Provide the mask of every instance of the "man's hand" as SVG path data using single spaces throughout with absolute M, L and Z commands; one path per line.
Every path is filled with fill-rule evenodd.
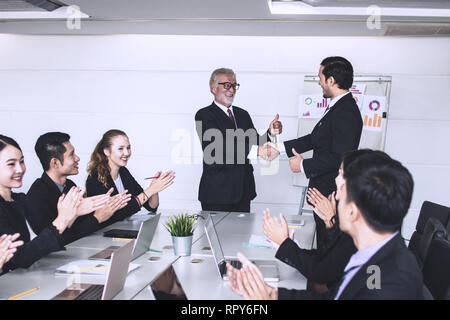
M 105 204 L 110 198 L 110 196 L 114 189 L 112 188 L 105 194 L 90 197 L 84 198 L 81 199 L 81 203 L 77 211 L 77 216 L 79 216 L 91 213 L 98 209 L 102 208 Z
M 277 113 L 275 117 L 270 123 L 269 128 L 269 132 L 273 137 L 282 133 L 282 123 L 277 119 L 279 119 L 279 115 Z
M 258 156 L 267 161 L 271 161 L 275 159 L 280 153 L 277 148 L 277 147 L 274 143 L 270 142 L 266 142 L 262 147 L 260 145 L 258 148 Z
M 303 157 L 298 153 L 296 151 L 293 147 L 292 149 L 292 153 L 293 151 L 294 156 L 289 159 L 289 165 L 292 171 L 292 172 L 296 173 L 301 172 L 301 163 L 303 159 Z
M 127 194 L 128 190 L 124 190 L 124 191 L 110 198 L 103 207 L 95 211 L 94 216 L 98 221 L 100 223 L 101 223 L 107 220 L 117 211 L 121 209 L 127 205 L 131 198 L 131 194 Z
M 313 210 L 324 222 L 327 228 L 331 228 L 333 226 L 332 219 L 336 214 L 336 208 L 335 191 L 327 198 L 320 193 L 316 188 L 309 188 L 307 192 L 307 196 L 308 200 L 312 205 L 312 207 L 310 206 Z
M 288 225 L 286 220 L 282 214 L 280 214 L 280 218 L 281 224 L 277 219 L 272 217 L 270 213 L 269 208 L 263 212 L 263 230 L 265 235 L 272 241 L 278 245 L 281 245 L 289 236 L 289 232 Z
M 233 267 L 227 262 L 227 274 L 229 278 L 229 283 L 231 290 L 248 300 L 276 300 L 278 296 L 277 288 L 272 287 L 266 284 L 263 278 L 262 272 L 241 253 L 236 254 L 242 264 L 242 268 L 238 270 Z

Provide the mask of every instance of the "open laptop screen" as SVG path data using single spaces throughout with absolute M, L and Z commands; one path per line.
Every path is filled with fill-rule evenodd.
M 218 236 L 213 222 L 210 216 L 209 216 L 205 224 L 205 229 L 209 242 L 210 242 L 211 250 L 212 251 L 218 265 L 221 261 L 225 260 L 224 256 Z
M 177 277 L 174 269 L 171 264 L 165 271 L 154 280 L 150 286 L 156 300 L 187 300 L 186 295 Z

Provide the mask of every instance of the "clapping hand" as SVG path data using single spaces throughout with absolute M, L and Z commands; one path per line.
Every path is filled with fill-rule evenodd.
M 280 245 L 289 237 L 290 237 L 288 225 L 286 220 L 284 216 L 280 213 L 280 222 L 275 218 L 271 216 L 269 209 L 266 209 L 263 213 L 263 230 L 265 235 L 272 241 L 278 245 Z M 291 238 L 294 236 L 292 234 Z
M 111 193 L 113 192 L 114 188 L 111 188 L 107 193 L 100 195 L 90 197 L 82 198 L 81 201 L 80 205 L 78 208 L 77 212 L 77 216 L 79 216 L 91 213 L 103 207 L 105 204 L 110 198 Z
M 77 217 L 77 212 L 78 208 L 81 203 L 82 195 L 85 192 L 74 186 L 70 190 L 67 194 L 62 194 L 59 199 L 57 204 L 58 214 L 57 218 L 53 221 L 53 225 L 57 228 L 60 234 L 63 233 L 66 228 L 71 226 Z
M 227 262 L 227 275 L 229 279 L 229 283 L 231 290 L 248 300 L 276 300 L 278 297 L 278 293 L 277 289 L 266 284 L 261 271 L 241 253 L 237 252 L 237 256 L 243 267 L 239 270 L 233 267 Z
M 9 235 L 5 234 L 0 237 L 0 269 L 2 268 L 5 263 L 6 263 L 12 258 L 18 247 L 24 244 L 24 242 L 20 240 L 16 241 L 19 237 L 20 235 L 21 234 L 17 233 L 13 235 Z
M 331 228 L 333 225 L 332 219 L 336 214 L 336 207 L 335 192 L 328 196 L 328 198 L 324 196 L 315 188 L 309 188 L 307 192 L 307 196 L 308 200 L 313 206 L 310 206 L 313 210 L 325 223 L 327 228 Z
M 94 217 L 101 223 L 107 220 L 117 211 L 125 207 L 131 199 L 132 195 L 127 193 L 129 191 L 124 189 L 124 191 L 114 196 L 110 197 L 110 199 L 106 202 L 102 208 L 95 210 Z

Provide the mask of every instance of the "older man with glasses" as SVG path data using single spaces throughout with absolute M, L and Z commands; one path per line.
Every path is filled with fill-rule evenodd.
M 270 141 L 269 134 L 275 136 L 281 132 L 282 126 L 277 116 L 272 120 L 266 133 L 262 136 L 258 135 L 248 112 L 241 108 L 232 105 L 236 93 L 240 86 L 236 80 L 236 76 L 233 70 L 224 68 L 214 70 L 209 81 L 210 90 L 214 97 L 213 103 L 197 112 L 195 117 L 197 132 L 199 136 L 203 151 L 203 172 L 200 183 L 198 198 L 202 206 L 202 210 L 211 211 L 219 211 L 250 212 L 250 203 L 256 196 L 253 168 L 247 157 L 253 145 L 258 145 L 258 155 L 265 157 L 262 146 L 265 142 Z

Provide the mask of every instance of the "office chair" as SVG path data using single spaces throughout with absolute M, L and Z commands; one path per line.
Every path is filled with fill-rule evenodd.
M 422 274 L 423 274 L 424 285 L 428 288 L 434 299 L 439 300 L 450 300 L 450 240 L 447 233 L 443 238 L 438 233 L 436 233 L 431 241 L 426 257 L 423 264 Z
M 418 255 L 417 251 L 427 222 L 430 217 L 433 217 L 440 221 L 449 234 L 450 232 L 450 208 L 445 206 L 440 205 L 429 201 L 424 201 L 421 208 L 415 230 L 410 240 L 408 247 L 417 257 Z
M 429 249 L 431 245 L 433 239 L 438 238 L 447 238 L 447 234 L 446 230 L 440 221 L 433 217 L 428 219 L 425 226 L 424 231 L 421 237 L 420 242 L 417 246 L 416 255 L 415 255 L 418 262 L 419 267 L 423 270 L 423 264 L 427 257 Z

